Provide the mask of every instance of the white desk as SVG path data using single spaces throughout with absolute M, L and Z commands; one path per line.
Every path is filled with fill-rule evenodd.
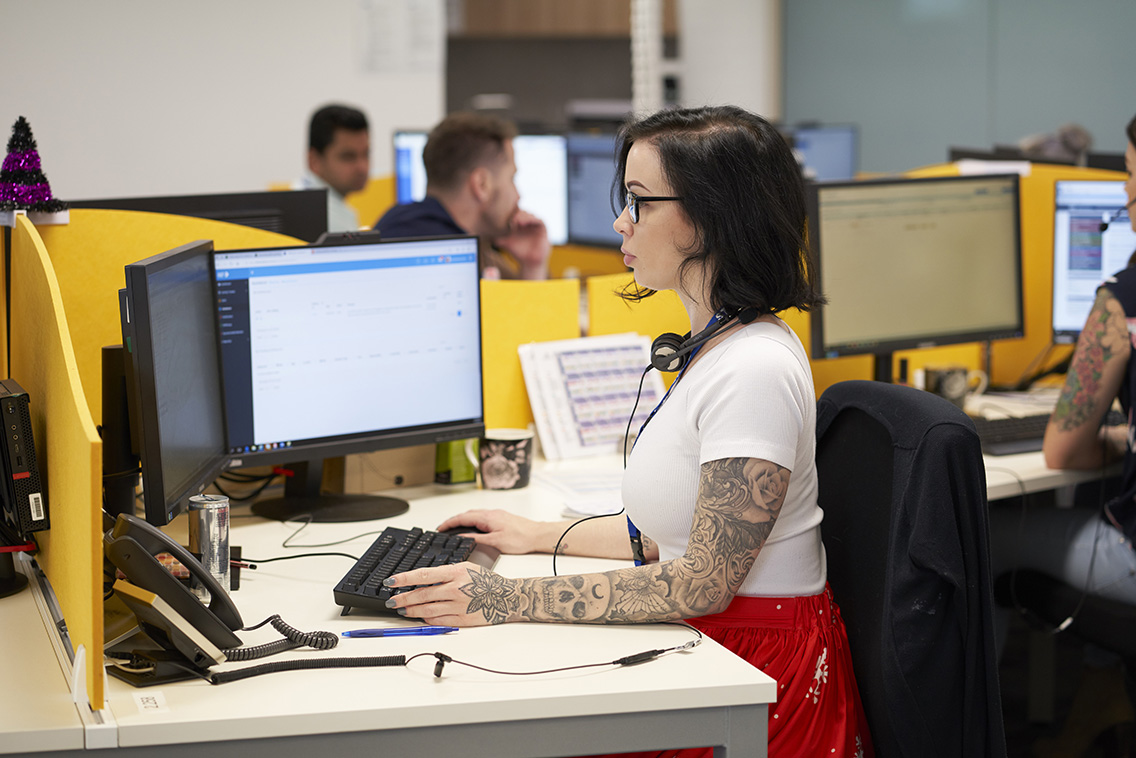
M 1031 452 L 1012 455 L 996 456 L 984 455 L 988 500 L 994 500 L 1051 490 L 1101 478 L 1101 470 L 1057 470 L 1046 467 L 1041 452 Z M 1050 413 L 1057 401 L 1059 388 L 1023 393 L 969 395 L 965 406 L 968 413 L 998 417 Z M 1119 472 L 1121 468 L 1119 463 L 1104 470 L 1106 475 Z
M 995 456 L 984 455 L 988 499 L 993 500 L 1055 489 L 1101 478 L 1102 470 L 1068 470 L 1050 469 L 1045 465 L 1041 452 L 1032 452 L 1013 455 Z M 1110 475 L 1121 471 L 1121 465 L 1117 463 L 1106 468 L 1103 474 Z
M 70 692 L 31 589 L 26 588 L 19 593 L 0 599 L 0 662 L 3 672 L 0 682 L 0 753 L 27 753 L 35 751 L 79 750 L 84 748 L 84 727 Z M 17 558 L 17 571 L 22 562 Z
M 767 704 L 775 699 L 776 683 L 708 639 L 693 651 L 667 655 L 641 666 L 590 669 L 529 677 L 509 677 L 485 673 L 450 663 L 441 679 L 433 678 L 433 658 L 418 659 L 406 667 L 283 672 L 218 686 L 195 681 L 139 690 L 111 678 L 105 717 L 113 724 L 119 748 L 160 749 L 163 756 L 240 756 L 307 754 L 432 755 L 448 750 L 489 747 L 499 756 L 557 756 L 693 745 L 724 745 L 718 755 L 765 755 Z M 644 650 L 678 645 L 691 637 L 686 630 L 663 625 L 610 626 L 510 624 L 427 638 L 346 639 L 332 652 L 295 651 L 256 662 L 224 665 L 238 667 L 287 658 L 388 655 L 441 651 L 457 659 L 492 668 L 523 671 L 610 660 Z M 50 751 L 78 755 L 83 749 L 83 728 L 29 592 L 0 601 L 0 637 L 7 650 L 29 651 L 13 659 L 4 682 L 27 682 L 27 687 L 0 688 L 0 753 Z M 339 632 L 354 627 L 409 623 L 392 617 L 357 615 L 341 617 L 330 590 L 350 565 L 348 558 L 320 557 L 266 564 L 242 574 L 242 588 L 234 595 L 246 624 L 256 623 L 276 612 L 297 629 Z M 558 518 L 563 499 L 539 483 L 516 492 L 487 493 L 466 486 L 425 486 L 399 492 L 412 501 L 412 510 L 388 523 L 432 527 L 453 512 L 489 504 L 536 518 Z M 1061 486 L 1094 477 L 1093 472 L 1049 471 L 1036 453 L 985 459 L 991 498 Z M 287 549 L 279 546 L 295 526 L 240 517 L 236 508 L 232 537 L 252 559 L 319 550 L 359 554 L 374 537 L 365 535 L 338 547 Z M 513 576 L 550 574 L 550 556 L 503 556 L 496 568 Z M 360 533 L 361 525 L 310 525 L 297 541 L 308 546 Z M 548 464 L 546 471 L 557 475 L 620 470 L 617 456 L 609 459 Z M 608 569 L 621 562 L 561 557 L 558 562 L 561 573 Z M 277 639 L 276 632 L 264 629 L 240 635 L 250 645 Z
M 716 755 L 765 756 L 767 706 L 776 696 L 776 682 L 708 639 L 698 647 L 636 666 L 599 668 L 523 677 L 488 674 L 450 662 L 439 680 L 433 676 L 434 658 L 420 658 L 403 667 L 316 670 L 275 673 L 218 686 L 196 680 L 140 690 L 112 678 L 108 687 L 109 716 L 117 727 L 117 745 L 170 757 L 285 755 L 434 755 L 457 751 L 498 756 L 565 756 L 639 749 L 717 745 Z M 676 646 L 694 637 L 690 630 L 667 625 L 597 626 L 510 623 L 434 637 L 344 639 L 334 651 L 293 651 L 258 661 L 223 665 L 222 670 L 293 658 L 376 656 L 441 651 L 457 659 L 494 669 L 528 671 L 607 661 L 646 650 Z M 412 624 L 396 617 L 359 614 L 342 618 L 330 591 L 353 562 L 344 557 L 319 557 L 265 564 L 255 571 L 242 571 L 241 589 L 233 595 L 248 626 L 276 613 L 298 630 L 340 632 L 351 628 Z M 433 527 L 449 514 L 471 507 L 499 506 L 534 517 L 556 518 L 563 503 L 536 484 L 522 491 L 498 493 L 480 492 L 467 485 L 455 487 L 427 486 L 399 492 L 413 501 L 409 513 L 381 523 L 309 525 L 298 541 L 304 544 L 328 542 L 386 525 Z M 291 549 L 279 546 L 297 525 L 234 518 L 232 539 L 252 559 L 323 550 L 360 554 L 374 538 L 373 534 L 336 547 Z M 515 576 L 550 573 L 550 556 L 502 556 L 496 569 Z M 560 557 L 560 573 L 612 568 L 623 562 Z M 239 634 L 248 645 L 280 638 L 268 628 Z M 9 748 L 0 734 L 0 754 Z

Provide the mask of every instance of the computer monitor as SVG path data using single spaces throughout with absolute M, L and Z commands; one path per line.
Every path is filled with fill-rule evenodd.
M 146 520 L 155 525 L 165 525 L 184 508 L 188 498 L 209 486 L 226 465 L 227 453 L 221 390 L 221 376 L 216 337 L 216 309 L 213 292 L 212 241 L 196 241 L 129 265 L 125 269 L 125 289 L 119 292 L 129 419 L 134 450 L 140 459 Z
M 876 355 L 876 379 L 891 380 L 891 353 L 896 350 L 1019 337 L 1024 331 L 1017 174 L 890 179 L 847 183 L 813 183 L 808 186 L 809 236 L 816 258 L 819 283 L 829 302 L 812 313 L 812 357 L 825 358 L 856 354 Z
M 233 466 L 288 464 L 293 471 L 282 498 L 254 503 L 254 514 L 284 520 L 307 513 L 316 521 L 348 521 L 379 518 L 404 511 L 409 506 L 400 499 L 361 495 L 325 495 L 320 492 L 322 462 L 327 457 L 480 436 L 484 432 L 478 246 L 475 235 L 352 244 L 217 252 L 214 257 L 219 336 L 229 451 Z
M 1075 342 L 1090 312 L 1098 287 L 1108 276 L 1127 267 L 1129 259 L 1136 250 L 1136 233 L 1132 230 L 1128 211 L 1123 207 L 1128 203 L 1123 181 L 1056 180 L 1055 184 L 1052 313 L 1053 342 L 1061 344 Z
M 619 248 L 622 244 L 622 236 L 613 229 L 614 216 L 611 200 L 611 192 L 616 170 L 616 136 L 612 133 L 568 133 L 567 140 L 568 236 L 568 240 L 575 244 Z
M 858 167 L 858 131 L 854 125 L 803 125 L 795 127 L 791 130 L 794 148 L 801 154 L 807 176 L 818 181 L 841 180 L 849 180 L 854 178 Z
M 169 196 L 159 196 L 69 201 L 70 207 L 142 211 L 205 218 L 259 228 L 283 234 L 312 243 L 328 230 L 327 189 L 303 190 Z
M 1123 172 L 1127 171 L 1126 161 L 1124 153 L 1089 152 L 1086 157 L 1086 167 L 1101 169 Z
M 520 207 L 542 219 L 546 226 L 551 244 L 566 244 L 568 236 L 567 140 L 563 134 L 521 134 L 513 139 L 514 157 L 517 169 L 515 181 L 520 197 Z M 426 193 L 426 177 L 422 155 L 428 136 L 427 132 L 402 130 L 394 133 L 396 199 L 400 204 L 422 200 Z

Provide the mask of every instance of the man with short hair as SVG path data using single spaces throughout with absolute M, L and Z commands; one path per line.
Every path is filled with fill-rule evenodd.
M 518 207 L 519 194 L 514 181 L 516 170 L 512 141 L 517 132 L 512 124 L 497 117 L 475 113 L 456 113 L 448 116 L 431 131 L 423 152 L 423 160 L 427 177 L 426 197 L 422 201 L 391 207 L 374 226 L 385 239 L 474 233 L 481 238 L 483 274 L 485 278 L 547 279 L 550 248 L 547 230 L 542 220 Z M 498 249 L 508 253 L 512 261 L 501 255 Z
M 356 231 L 361 227 L 355 210 L 345 202 L 345 196 L 363 189 L 370 178 L 369 131 L 367 119 L 360 110 L 344 105 L 333 104 L 322 107 L 312 115 L 309 128 L 308 172 L 296 185 L 296 189 L 328 188 L 328 232 Z

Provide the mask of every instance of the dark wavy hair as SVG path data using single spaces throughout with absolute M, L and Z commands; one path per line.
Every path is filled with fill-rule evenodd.
M 1134 117 L 1128 124 L 1126 128 L 1126 132 L 1129 143 L 1133 145 L 1136 149 L 1136 117 Z
M 681 265 L 680 277 L 693 267 L 704 267 L 711 271 L 709 306 L 732 313 L 743 308 L 756 308 L 759 313 L 776 313 L 793 307 L 806 311 L 825 302 L 817 288 L 807 239 L 804 185 L 799 167 L 784 137 L 766 119 L 734 106 L 717 106 L 692 109 L 664 110 L 643 119 L 625 124 L 619 131 L 616 174 L 612 189 L 613 208 L 623 207 L 627 157 L 632 145 L 641 141 L 656 149 L 666 179 L 695 230 L 695 239 Z M 654 293 L 633 283 L 620 294 L 635 302 Z

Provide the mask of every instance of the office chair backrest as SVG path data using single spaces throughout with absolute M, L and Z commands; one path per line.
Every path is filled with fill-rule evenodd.
M 878 757 L 1005 756 L 993 631 L 991 582 L 989 572 L 984 468 L 974 427 L 959 409 L 939 397 L 910 388 L 867 381 L 844 381 L 829 387 L 818 402 L 817 468 L 829 581 L 847 626 L 854 667 Z

